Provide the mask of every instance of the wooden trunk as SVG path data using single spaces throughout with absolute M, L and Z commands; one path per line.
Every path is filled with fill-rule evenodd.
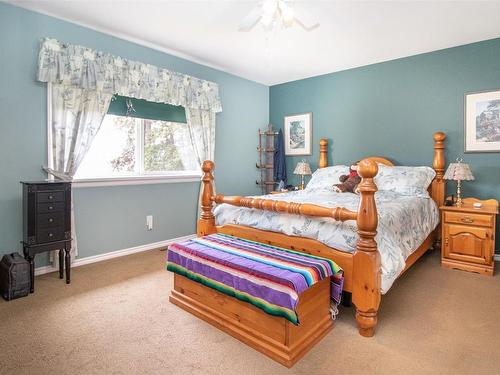
M 299 302 L 297 309 L 300 325 L 296 326 L 284 318 L 270 315 L 249 303 L 244 302 L 198 283 L 178 274 L 174 274 L 174 288 L 169 299 L 174 304 L 204 320 L 287 367 L 291 367 L 331 330 L 334 326 L 329 313 L 330 299 L 330 285 L 328 278 L 314 285 L 300 295 Z

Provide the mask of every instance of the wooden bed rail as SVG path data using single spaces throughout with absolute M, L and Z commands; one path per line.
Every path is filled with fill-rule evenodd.
M 359 173 L 362 178 L 359 188 L 361 199 L 358 212 L 352 211 L 343 207 L 329 208 L 312 204 L 280 201 L 269 199 L 264 199 L 251 197 L 214 195 L 213 186 L 213 170 L 215 166 L 212 161 L 205 161 L 202 166 L 203 175 L 202 179 L 203 185 L 200 222 L 198 228 L 198 235 L 205 235 L 211 233 L 215 233 L 215 223 L 212 211 L 213 202 L 219 204 L 223 203 L 235 206 L 251 208 L 275 212 L 286 213 L 296 215 L 318 217 L 329 217 L 338 221 L 357 220 L 362 229 L 367 225 L 376 228 L 377 222 L 374 194 L 377 190 L 373 180 L 378 170 L 377 163 L 367 159 L 360 162 L 359 169 Z M 372 217 L 374 212 L 375 217 Z
M 298 203 L 256 198 L 249 197 L 217 195 L 211 199 L 217 204 L 224 203 L 236 206 L 245 207 L 269 211 L 299 215 L 303 216 L 322 217 L 330 217 L 338 221 L 355 220 L 357 219 L 357 213 L 342 207 L 330 208 L 320 206 L 312 204 L 302 203 L 304 204 Z

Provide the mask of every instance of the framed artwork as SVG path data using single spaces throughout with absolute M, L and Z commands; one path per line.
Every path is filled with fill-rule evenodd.
M 300 114 L 285 116 L 284 121 L 284 133 L 285 155 L 311 155 L 312 151 L 312 113 L 303 113 L 305 114 Z
M 500 152 L 500 90 L 483 92 L 471 93 L 465 95 L 464 134 L 465 152 Z

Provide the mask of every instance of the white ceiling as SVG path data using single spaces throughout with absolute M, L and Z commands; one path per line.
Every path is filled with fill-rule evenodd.
M 258 25 L 250 32 L 237 32 L 238 24 L 259 1 L 226 1 L 118 0 L 85 1 L 77 0 L 12 0 L 11 3 L 60 18 L 152 47 L 259 82 L 270 85 L 436 50 L 483 40 L 500 37 L 500 1 L 456 1 L 296 1 L 294 5 L 300 16 L 300 8 L 306 8 L 322 25 L 317 29 L 308 33 L 299 27 L 266 32 Z

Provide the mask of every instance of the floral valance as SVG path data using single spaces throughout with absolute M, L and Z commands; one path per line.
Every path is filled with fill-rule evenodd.
M 54 39 L 46 38 L 42 40 L 39 56 L 37 79 L 42 82 L 48 82 L 79 87 L 85 89 L 94 89 L 105 93 L 114 94 L 152 101 L 215 112 L 222 112 L 217 83 L 199 79 L 188 75 L 171 71 L 148 64 L 129 60 L 109 54 L 97 51 L 81 46 L 62 43 Z

